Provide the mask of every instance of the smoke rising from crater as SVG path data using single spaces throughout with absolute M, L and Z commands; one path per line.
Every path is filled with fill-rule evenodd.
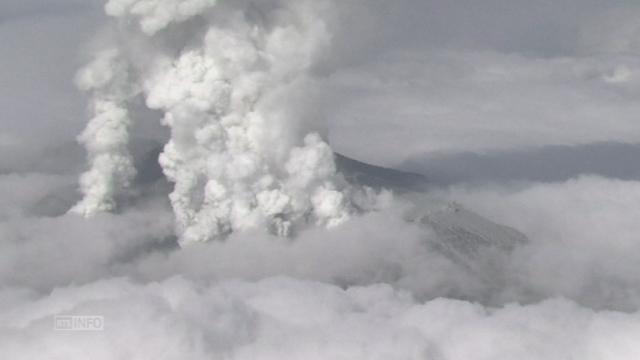
M 90 109 L 93 116 L 88 125 L 78 139 L 86 148 L 89 155 L 90 169 L 80 177 L 80 186 L 84 196 L 83 200 L 74 207 L 72 211 L 88 217 L 102 211 L 112 211 L 115 207 L 115 198 L 127 189 L 136 173 L 131 156 L 127 148 L 131 123 L 131 119 L 127 107 L 127 100 L 135 94 L 134 85 L 130 79 L 127 65 L 117 49 L 101 51 L 94 61 L 78 73 L 76 81 L 79 88 L 89 93 L 91 97 Z
M 280 0 L 255 2 L 202 0 L 186 1 L 151 1 L 111 0 L 105 5 L 106 12 L 118 22 L 115 50 L 99 52 L 95 61 L 80 73 L 79 85 L 91 93 L 94 117 L 80 139 L 89 152 L 90 170 L 82 176 L 81 187 L 85 197 L 73 210 L 87 216 L 114 209 L 117 197 L 123 196 L 135 173 L 130 156 L 126 150 L 131 119 L 126 104 L 141 92 L 148 107 L 165 113 L 161 122 L 171 129 L 171 137 L 160 157 L 160 163 L 166 176 L 175 185 L 170 197 L 176 219 L 177 231 L 183 244 L 224 237 L 233 231 L 265 226 L 280 235 L 287 236 L 306 224 L 331 227 L 346 221 L 354 211 L 353 198 L 361 199 L 358 208 L 370 207 L 376 196 L 353 196 L 358 189 L 351 189 L 336 171 L 332 150 L 324 139 L 321 111 L 309 111 L 313 98 L 311 71 L 331 45 L 331 32 L 327 22 L 333 13 L 332 1 L 300 1 Z

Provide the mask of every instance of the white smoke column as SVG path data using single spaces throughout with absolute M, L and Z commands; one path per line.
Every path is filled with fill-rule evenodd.
M 349 187 L 336 170 L 332 151 L 319 132 L 315 115 L 296 112 L 296 102 L 306 101 L 303 89 L 311 82 L 310 70 L 328 48 L 331 38 L 325 19 L 330 15 L 333 3 L 329 0 L 215 1 L 211 0 L 112 0 L 105 5 L 107 13 L 121 20 L 121 31 L 132 32 L 129 36 L 121 36 L 123 49 L 169 46 L 152 52 L 147 56 L 130 56 L 128 68 L 135 69 L 149 107 L 165 112 L 163 123 L 171 128 L 171 138 L 160 158 L 165 174 L 176 185 L 170 197 L 176 218 L 181 244 L 222 238 L 234 231 L 264 226 L 283 237 L 308 224 L 331 227 L 346 221 L 356 208 L 351 198 L 368 199 Z M 118 101 L 110 101 L 120 117 L 110 116 L 111 132 L 98 133 L 92 130 L 95 122 L 101 130 L 103 121 L 94 119 L 83 137 L 93 159 L 95 140 L 105 136 L 110 146 L 101 147 L 97 153 L 105 156 L 107 167 L 95 160 L 91 172 L 82 177 L 86 199 L 77 207 L 84 213 L 111 209 L 114 192 L 125 186 L 133 174 L 130 158 L 125 151 L 128 117 Z M 108 88 L 119 90 L 119 77 L 109 75 Z M 125 43 L 135 38 L 135 45 Z
M 93 116 L 88 125 L 78 139 L 86 147 L 88 154 L 90 169 L 80 177 L 80 186 L 84 198 L 71 210 L 84 216 L 89 217 L 101 212 L 114 210 L 117 196 L 127 189 L 136 172 L 133 166 L 133 162 L 128 150 L 130 119 L 126 105 L 127 99 L 135 95 L 134 88 L 130 82 L 127 64 L 121 57 L 117 49 L 101 51 L 92 63 L 79 72 L 76 81 L 79 88 L 91 94 L 91 109 Z

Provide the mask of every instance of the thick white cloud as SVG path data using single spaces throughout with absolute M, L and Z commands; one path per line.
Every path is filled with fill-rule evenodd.
M 640 259 L 640 244 L 637 239 L 640 228 L 640 211 L 637 206 L 640 199 L 640 182 L 616 180 L 586 176 L 560 183 L 548 184 L 520 184 L 512 188 L 501 186 L 473 188 L 455 187 L 449 190 L 445 197 L 459 201 L 497 222 L 510 225 L 525 233 L 532 240 L 528 245 L 516 251 L 512 260 L 516 277 L 527 280 L 522 284 L 539 297 L 551 294 L 568 296 L 595 307 L 612 306 L 627 309 L 637 309 L 640 304 L 640 280 L 635 269 Z
M 228 282 L 213 284 L 198 284 L 178 277 L 163 282 L 140 285 L 124 279 L 103 280 L 87 286 L 58 289 L 45 299 L 5 290 L 0 295 L 6 305 L 1 314 L 0 343 L 5 355 L 15 359 L 33 359 L 45 354 L 52 358 L 79 359 L 113 359 L 123 357 L 177 359 L 204 359 L 214 357 L 233 359 L 439 359 L 448 360 L 469 359 L 547 359 L 551 358 L 610 359 L 633 359 L 639 355 L 640 315 L 611 312 L 595 312 L 563 299 L 549 300 L 528 306 L 510 305 L 499 310 L 461 301 L 441 299 L 416 304 L 409 294 L 398 292 L 385 285 L 342 289 L 332 285 L 277 278 L 254 283 Z M 104 316 L 104 330 L 99 332 L 65 332 L 52 330 L 55 314 L 83 314 Z
M 143 1 L 129 0 L 111 0 L 106 3 L 105 10 L 108 15 L 118 17 L 131 16 L 139 19 L 141 29 L 146 33 L 152 35 L 166 27 L 173 22 L 181 22 L 193 17 L 201 13 L 208 8 L 213 7 L 219 0 L 147 0 Z

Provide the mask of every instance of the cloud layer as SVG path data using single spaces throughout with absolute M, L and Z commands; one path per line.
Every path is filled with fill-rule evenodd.
M 180 278 L 174 278 L 163 282 L 141 285 L 122 279 L 105 280 L 88 286 L 71 288 L 55 292 L 46 303 L 31 300 L 26 296 L 3 299 L 14 315 L 2 319 L 10 326 L 0 330 L 2 347 L 13 359 L 31 359 L 46 353 L 52 358 L 80 359 L 91 353 L 97 359 L 114 359 L 122 356 L 203 359 L 222 357 L 230 359 L 386 359 L 390 358 L 411 359 L 539 359 L 558 358 L 605 359 L 631 359 L 638 355 L 637 335 L 640 331 L 638 314 L 596 313 L 566 300 L 549 300 L 530 306 L 510 305 L 501 309 L 487 309 L 471 303 L 441 299 L 423 303 L 415 303 L 409 294 L 395 291 L 390 286 L 354 287 L 345 290 L 332 285 L 277 278 L 254 283 L 227 282 L 216 285 L 202 285 Z M 98 311 L 106 316 L 105 330 L 98 333 L 77 334 L 51 331 L 51 315 L 61 312 L 90 314 Z M 134 311 L 123 312 L 123 307 Z

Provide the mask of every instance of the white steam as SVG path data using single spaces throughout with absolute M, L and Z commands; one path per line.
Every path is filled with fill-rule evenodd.
M 219 0 L 114 0 L 110 0 L 105 7 L 106 13 L 111 16 L 118 17 L 130 17 L 140 24 L 141 29 L 147 34 L 152 35 L 161 30 L 173 22 L 181 22 L 186 20 L 201 13 L 208 8 L 213 7 Z
M 129 122 L 125 100 L 133 94 L 130 89 L 141 88 L 148 108 L 164 111 L 163 123 L 171 129 L 171 138 L 159 159 L 165 174 L 175 185 L 171 199 L 182 244 L 224 237 L 234 231 L 264 226 L 285 237 L 307 222 L 329 227 L 340 224 L 354 212 L 350 192 L 345 182 L 336 172 L 332 150 L 322 137 L 316 113 L 295 111 L 300 102 L 308 102 L 311 95 L 305 89 L 312 80 L 310 72 L 330 43 L 331 37 L 325 20 L 329 15 L 328 1 L 298 1 L 282 0 L 261 2 L 198 0 L 189 1 L 159 0 L 154 1 L 112 0 L 105 5 L 107 13 L 121 20 L 118 46 L 122 53 L 135 52 L 135 48 L 148 49 L 147 53 L 120 58 L 117 54 L 100 55 L 81 77 L 83 87 L 92 91 L 96 115 L 81 138 L 90 153 L 91 170 L 81 178 L 85 198 L 75 209 L 86 215 L 114 209 L 114 197 L 126 188 L 134 174 L 126 147 Z M 135 69 L 135 77 L 126 76 L 127 69 Z
M 135 94 L 134 86 L 129 79 L 128 66 L 117 50 L 106 50 L 98 54 L 95 60 L 79 73 L 77 77 L 77 84 L 81 89 L 90 93 L 92 98 L 90 106 L 93 116 L 85 130 L 77 139 L 84 144 L 89 154 L 90 170 L 81 175 L 80 186 L 85 198 L 71 210 L 86 216 L 91 216 L 98 212 L 114 210 L 115 206 L 116 196 L 123 192 L 130 184 L 136 173 L 131 156 L 127 148 L 131 121 L 126 103 L 128 98 Z

